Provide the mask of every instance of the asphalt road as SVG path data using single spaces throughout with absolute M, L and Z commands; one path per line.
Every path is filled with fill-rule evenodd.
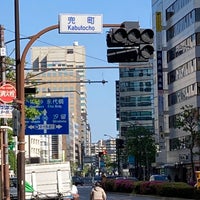
M 114 193 L 107 193 L 107 200 L 185 200 L 187 199 L 178 198 L 166 197 L 157 197 L 153 196 L 139 195 L 124 194 Z M 78 186 L 78 190 L 80 195 L 80 200 L 89 200 L 90 194 L 90 192 L 92 188 L 91 186 Z M 190 200 L 188 198 L 187 200 Z

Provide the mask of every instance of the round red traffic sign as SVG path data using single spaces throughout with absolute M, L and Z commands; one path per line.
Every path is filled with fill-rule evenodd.
M 14 86 L 10 84 L 5 84 L 1 86 L 0 87 L 0 101 L 4 102 L 5 103 L 9 103 L 13 102 L 13 101 L 16 97 L 16 90 Z

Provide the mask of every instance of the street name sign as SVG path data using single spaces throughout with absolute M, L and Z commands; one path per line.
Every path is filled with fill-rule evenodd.
M 59 17 L 59 33 L 88 33 L 102 33 L 103 22 L 102 21 L 102 15 L 92 14 L 60 14 Z
M 29 107 L 33 107 L 39 110 L 40 111 L 40 115 L 33 119 L 29 119 L 27 117 L 25 121 L 26 123 L 25 134 L 28 135 L 34 135 L 55 134 L 69 134 L 69 125 L 68 104 L 68 98 L 64 98 L 58 97 L 60 98 L 55 98 L 51 97 L 53 98 L 38 98 L 39 102 L 39 104 L 35 104 L 34 102 L 28 102 L 26 105 Z

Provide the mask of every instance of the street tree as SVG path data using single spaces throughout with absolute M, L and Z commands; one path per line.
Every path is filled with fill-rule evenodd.
M 10 82 L 14 84 L 16 83 L 15 62 L 15 60 L 9 57 L 6 57 L 5 60 L 5 68 L 3 69 L 4 73 L 5 71 L 6 81 Z M 15 173 L 16 171 L 16 155 L 14 151 L 15 149 L 16 151 L 16 145 L 14 140 L 12 131 L 9 130 L 8 133 L 8 140 L 9 156 L 8 154 L 9 159 L 10 169 L 14 170 Z M 38 109 L 25 107 L 25 116 L 31 119 L 33 119 L 41 113 L 37 110 Z M 25 94 L 25 101 L 33 101 L 37 104 L 39 101 L 35 99 L 33 95 L 31 94 Z M 12 119 L 8 119 L 7 122 L 8 126 L 10 126 L 12 127 L 13 120 Z M 32 76 L 31 75 L 29 72 L 25 78 L 25 80 Z M 36 87 L 33 82 L 32 81 L 32 85 Z M 26 88 L 26 85 L 25 86 Z
M 136 172 L 136 176 L 138 176 L 142 174 L 142 167 L 145 167 L 146 171 L 146 177 L 150 176 L 151 163 L 155 162 L 156 151 L 156 147 L 154 139 L 152 134 L 153 134 L 150 130 L 143 126 L 131 126 L 128 131 L 126 135 L 125 141 L 126 141 L 125 149 L 127 153 L 127 156 L 133 156 L 134 158 L 135 168 Z
M 199 153 L 200 152 L 195 152 L 195 146 L 197 146 L 199 145 L 200 133 L 199 127 L 200 123 L 200 118 L 199 113 L 197 108 L 195 108 L 191 105 L 186 105 L 182 107 L 181 108 L 181 112 L 178 116 L 177 114 L 176 123 L 176 128 L 180 129 L 188 133 L 188 134 L 185 138 L 184 142 L 184 146 L 190 151 L 190 157 L 192 173 L 192 178 L 194 182 L 195 180 L 195 176 L 194 159 L 194 155 Z

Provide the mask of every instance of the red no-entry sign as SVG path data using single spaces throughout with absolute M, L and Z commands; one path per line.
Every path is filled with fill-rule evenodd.
M 4 102 L 5 103 L 9 103 L 13 102 L 13 101 L 16 97 L 16 90 L 14 86 L 10 84 L 5 84 L 1 86 L 0 87 L 0 101 Z

